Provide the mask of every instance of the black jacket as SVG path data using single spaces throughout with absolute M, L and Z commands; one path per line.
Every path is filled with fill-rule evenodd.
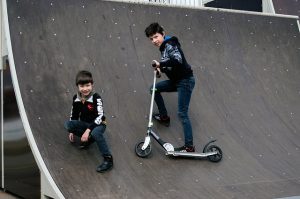
M 194 75 L 190 65 L 188 64 L 186 60 L 180 44 L 177 38 L 175 37 L 171 37 L 165 36 L 165 40 L 164 41 L 160 47 L 161 56 L 160 67 L 161 71 L 166 74 L 169 79 L 175 81 L 188 78 Z
M 92 130 L 106 120 L 105 119 L 103 108 L 103 103 L 101 98 L 99 94 L 97 93 L 92 94 L 83 104 L 82 102 L 79 95 L 78 94 L 74 95 L 71 113 L 70 120 L 78 120 L 90 123 L 89 129 Z

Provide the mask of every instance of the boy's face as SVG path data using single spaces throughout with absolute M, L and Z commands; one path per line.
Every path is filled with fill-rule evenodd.
M 163 35 L 159 33 L 157 33 L 155 34 L 150 36 L 149 39 L 151 40 L 152 44 L 158 47 L 160 47 L 164 40 L 164 33 Z
M 78 84 L 78 88 L 80 93 L 81 93 L 82 97 L 88 96 L 91 92 L 93 88 L 93 84 L 92 83 L 88 83 L 86 84 Z

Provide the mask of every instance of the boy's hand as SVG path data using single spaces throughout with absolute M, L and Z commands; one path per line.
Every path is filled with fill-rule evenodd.
M 87 142 L 89 137 L 90 131 L 90 129 L 86 129 L 86 130 L 82 136 L 81 138 L 81 142 Z
M 156 69 L 160 67 L 160 63 L 156 60 L 153 60 L 151 64 L 152 64 L 152 68 L 153 67 Z
M 73 143 L 74 141 L 74 134 L 73 133 L 69 133 L 69 141 Z
M 161 77 L 161 72 L 160 68 L 156 68 L 156 77 L 159 78 Z

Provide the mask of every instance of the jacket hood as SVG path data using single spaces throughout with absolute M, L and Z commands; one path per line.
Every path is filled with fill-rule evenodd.
M 164 51 L 162 50 L 166 47 L 165 46 L 167 43 L 173 46 L 174 45 L 178 45 L 179 47 L 181 46 L 179 42 L 177 37 L 173 36 L 172 37 L 167 35 L 164 37 L 164 42 L 162 44 L 159 49 L 161 50 L 159 51 Z

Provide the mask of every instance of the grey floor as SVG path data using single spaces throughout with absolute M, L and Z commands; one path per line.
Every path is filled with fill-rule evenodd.
M 0 198 L 3 199 L 16 199 L 19 197 L 16 197 L 10 194 L 5 192 L 2 190 L 0 190 Z

